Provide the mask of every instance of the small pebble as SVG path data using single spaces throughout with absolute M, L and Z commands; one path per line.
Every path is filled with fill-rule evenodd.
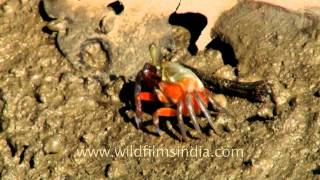
M 227 106 L 227 101 L 226 97 L 222 94 L 215 94 L 213 97 L 213 98 L 221 107 L 226 108 Z
M 236 80 L 236 76 L 234 72 L 234 68 L 229 65 L 224 65 L 226 66 L 223 66 L 220 68 L 215 72 L 215 76 L 220 77 L 224 79 L 232 80 Z
M 273 107 L 271 103 L 270 104 L 266 104 L 261 107 L 258 111 L 257 114 L 258 116 L 263 118 L 268 119 L 272 118 L 274 116 L 273 113 Z
M 58 153 L 62 151 L 64 147 L 65 139 L 63 135 L 57 134 L 55 135 L 53 135 L 46 139 L 44 143 L 44 149 L 45 153 L 49 154 L 53 154 Z

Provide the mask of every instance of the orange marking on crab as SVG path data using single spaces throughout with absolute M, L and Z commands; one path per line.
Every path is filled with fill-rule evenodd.
M 173 83 L 161 82 L 160 81 L 159 85 L 161 92 L 167 97 L 175 104 L 179 103 L 178 102 L 182 97 L 184 93 L 183 89 L 182 89 L 181 85 Z M 161 102 L 161 99 L 160 100 Z
M 155 113 L 155 115 L 159 116 L 168 117 L 172 117 L 177 115 L 175 114 L 177 114 L 175 109 L 169 108 L 159 108 Z
M 158 99 L 154 96 L 155 95 L 149 92 L 140 92 L 137 97 L 138 100 L 149 101 L 155 101 Z
M 160 81 L 159 86 L 164 95 L 170 99 L 174 104 L 177 104 L 179 101 L 183 101 L 183 107 L 182 111 L 184 116 L 189 116 L 189 113 L 187 109 L 186 103 L 184 100 L 185 98 L 185 94 L 189 91 L 185 89 L 190 89 L 189 85 L 190 86 L 194 88 L 195 86 L 195 82 L 189 79 L 185 79 L 187 80 L 184 80 L 180 83 L 171 83 L 161 82 Z M 196 114 L 200 114 L 201 110 L 197 102 L 196 101 L 194 92 L 190 92 L 190 94 L 192 98 L 192 105 Z M 208 105 L 208 101 L 203 90 L 201 91 L 202 90 L 198 91 L 198 92 L 201 99 L 204 103 L 206 107 Z M 161 102 L 167 102 L 167 98 L 166 101 L 163 101 L 162 98 L 158 98 Z M 199 89 L 197 88 L 195 88 L 195 89 Z

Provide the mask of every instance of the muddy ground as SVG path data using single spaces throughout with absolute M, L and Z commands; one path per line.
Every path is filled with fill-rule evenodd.
M 134 76 L 142 66 L 141 61 L 135 61 L 135 55 L 127 56 L 125 50 L 120 59 L 109 56 L 114 63 L 121 60 L 120 65 L 106 65 L 109 61 L 86 61 L 90 65 L 78 68 L 72 59 L 63 56 L 64 49 L 58 49 L 55 34 L 44 28 L 51 19 L 45 18 L 38 1 L 22 1 L 24 6 L 18 4 L 12 12 L 6 8 L 2 8 L 0 20 L 0 179 L 41 179 L 120 178 L 157 179 L 163 178 L 178 179 L 186 178 L 217 179 L 260 179 L 267 178 L 318 179 L 320 174 L 320 31 L 319 17 L 311 13 L 301 14 L 259 3 L 248 3 L 240 4 L 224 14 L 212 30 L 213 40 L 206 51 L 192 56 L 188 51 L 190 35 L 186 29 L 176 26 L 172 27 L 176 50 L 172 53 L 177 55 L 175 59 L 210 74 L 243 81 L 266 80 L 273 84 L 276 108 L 272 110 L 275 117 L 261 117 L 258 113 L 266 108 L 264 103 L 251 102 L 245 98 L 226 96 L 228 111 L 236 116 L 236 129 L 221 136 L 215 135 L 202 116 L 203 134 L 197 134 L 186 117 L 189 132 L 189 142 L 179 142 L 180 133 L 174 118 L 169 121 L 164 119 L 161 128 L 164 132 L 161 138 L 154 134 L 155 130 L 150 120 L 145 120 L 143 130 L 138 130 L 134 125 L 132 97 Z M 79 156 L 79 149 L 127 149 L 131 147 L 139 149 L 141 146 L 158 149 L 196 149 L 207 150 L 211 153 L 218 149 L 241 149 L 243 154 L 225 157 L 201 155 L 165 157 L 148 156 L 144 157 Z M 144 53 L 145 61 L 149 61 L 148 54 Z M 123 64 L 131 64 L 129 70 Z M 135 53 L 140 59 L 141 53 Z M 138 52 L 142 49 L 133 49 Z

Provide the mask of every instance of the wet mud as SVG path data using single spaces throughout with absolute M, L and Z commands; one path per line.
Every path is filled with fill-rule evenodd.
M 320 173 L 320 53 L 320 19 L 316 14 L 291 12 L 282 8 L 260 3 L 248 2 L 239 4 L 221 16 L 212 30 L 212 40 L 206 51 L 192 55 L 188 50 L 191 35 L 184 27 L 172 26 L 172 37 L 175 43 L 173 51 L 169 53 L 173 61 L 181 62 L 213 76 L 246 82 L 265 80 L 272 84 L 274 92 L 274 106 L 270 107 L 268 103 L 251 101 L 247 98 L 226 95 L 227 108 L 236 118 L 234 131 L 218 135 L 213 132 L 203 116 L 199 118 L 203 133 L 198 135 L 186 117 L 189 141 L 184 143 L 179 140 L 181 135 L 175 118 L 161 120 L 161 128 L 164 132 L 161 138 L 157 136 L 150 116 L 146 115 L 142 129 L 137 129 L 134 123 L 133 85 L 136 73 L 142 68 L 144 62 L 150 61 L 147 46 L 154 40 L 165 46 L 172 47 L 168 33 L 157 34 L 159 23 L 165 22 L 160 17 L 150 17 L 143 27 L 156 35 L 150 34 L 150 39 L 131 39 L 123 34 L 117 37 L 118 46 L 113 44 L 106 34 L 97 33 L 101 17 L 88 21 L 81 21 L 75 12 L 61 13 L 66 4 L 52 5 L 37 1 L 16 1 L 12 0 L 1 3 L 0 33 L 0 179 L 98 178 L 135 178 L 142 179 L 177 178 L 256 179 L 270 178 L 317 179 Z M 164 157 L 159 156 L 80 156 L 79 149 L 92 149 L 138 149 L 142 147 L 171 150 L 192 149 L 202 150 L 201 155 Z M 204 151 L 214 152 L 218 149 L 236 149 L 242 152 L 236 156 L 206 156 Z M 51 7 L 57 8 L 61 14 L 47 13 Z M 62 21 L 51 22 L 60 18 L 67 19 L 68 26 Z M 70 33 L 64 33 L 65 27 L 70 27 Z M 80 50 L 84 50 L 83 59 L 79 55 Z M 131 37 L 139 37 L 139 32 Z M 89 43 L 82 46 L 83 42 Z

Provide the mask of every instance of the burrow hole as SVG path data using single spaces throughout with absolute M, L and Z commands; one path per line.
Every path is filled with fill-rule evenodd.
M 123 4 L 119 1 L 115 1 L 111 3 L 106 7 L 111 7 L 118 16 L 124 9 L 124 8 Z

